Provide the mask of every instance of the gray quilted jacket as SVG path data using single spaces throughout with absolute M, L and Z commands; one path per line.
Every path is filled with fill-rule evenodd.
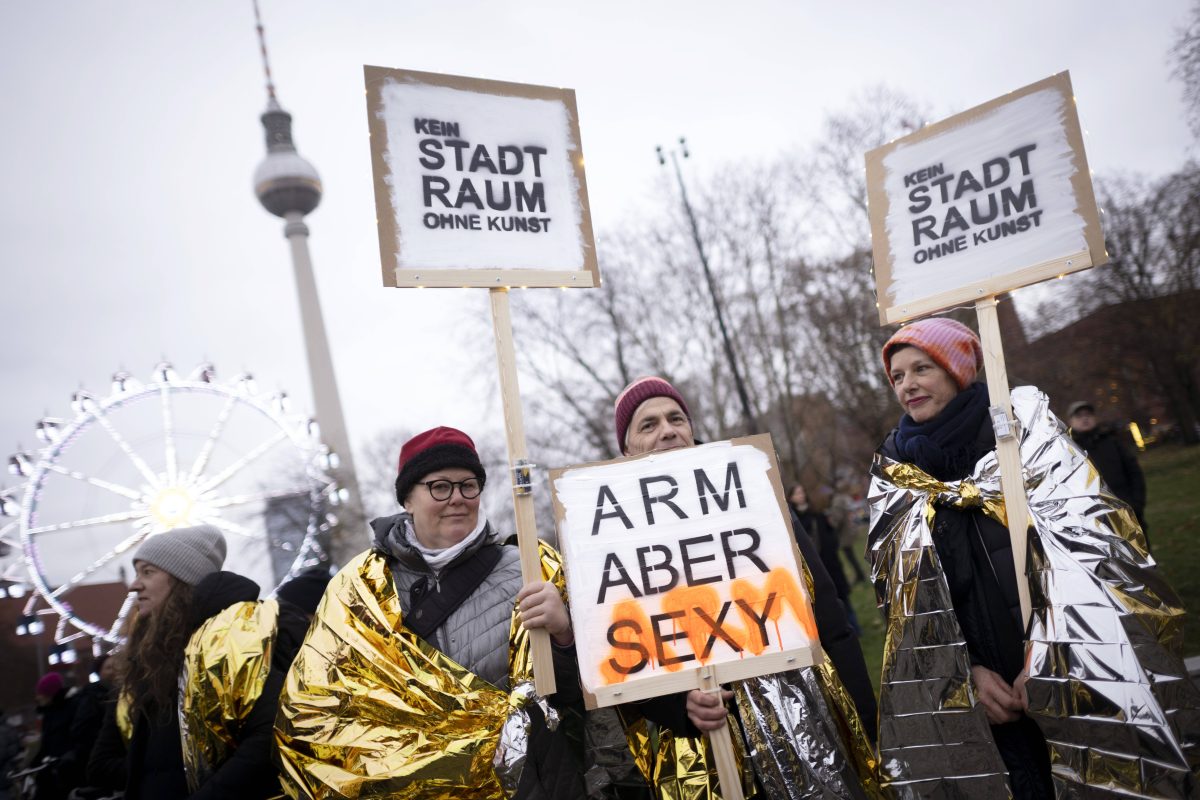
M 509 689 L 508 668 L 509 634 L 515 599 L 523 583 L 517 547 L 503 547 L 500 560 L 489 576 L 447 619 L 434 633 L 432 644 L 455 661 L 498 688 Z M 407 615 L 412 604 L 412 587 L 423 579 L 433 584 L 437 578 L 420 553 L 410 546 L 403 534 L 403 524 L 412 518 L 405 512 L 372 521 L 375 548 L 387 556 L 403 614 Z M 505 541 L 489 524 L 482 536 L 453 563 L 469 557 L 486 544 L 502 545 Z

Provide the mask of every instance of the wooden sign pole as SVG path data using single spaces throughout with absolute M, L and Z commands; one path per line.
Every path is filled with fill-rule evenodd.
M 707 733 L 707 737 L 717 770 L 722 800 L 744 800 L 741 777 L 737 764 L 731 734 L 731 727 L 734 723 L 731 715 L 723 727 Z M 702 691 L 717 694 L 720 698 L 721 688 L 713 665 L 707 665 L 698 672 L 702 685 Z
M 510 468 L 509 476 L 512 483 L 517 538 L 524 583 L 543 580 L 540 562 L 533 495 L 527 487 L 524 491 L 517 485 L 515 468 L 527 459 L 527 454 L 508 292 L 507 288 L 490 288 L 490 294 Z M 546 629 L 539 628 L 528 630 L 534 673 L 535 689 L 542 697 L 554 694 L 556 690 L 550 639 Z
M 1014 422 L 1010 422 L 1014 435 L 1003 437 L 997 435 L 997 453 L 1008 526 L 1012 548 L 1023 625 L 1027 626 L 1030 618 L 1031 606 L 1028 576 L 1026 572 L 1027 544 L 1027 532 L 1029 520 L 1028 502 L 1024 487 L 1018 437 Z M 996 297 L 992 296 L 975 302 L 991 406 L 1001 408 L 1009 420 L 1013 420 L 1009 387 L 998 320 Z

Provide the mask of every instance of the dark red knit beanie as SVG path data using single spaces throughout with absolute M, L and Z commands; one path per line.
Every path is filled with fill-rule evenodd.
M 425 476 L 440 469 L 463 468 L 473 472 L 483 484 L 486 480 L 486 474 L 471 438 L 463 432 L 453 428 L 442 426 L 421 433 L 413 437 L 402 446 L 398 466 L 398 474 L 395 485 L 397 501 L 403 504 L 413 486 Z
M 675 400 L 691 422 L 690 411 L 681 394 L 667 381 L 657 376 L 646 376 L 634 380 L 618 395 L 614 406 L 615 428 L 619 452 L 625 453 L 626 432 L 638 407 L 646 401 L 655 397 L 665 397 Z

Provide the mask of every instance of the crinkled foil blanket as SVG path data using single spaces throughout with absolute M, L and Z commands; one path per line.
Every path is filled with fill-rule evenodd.
M 236 603 L 208 620 L 193 634 L 185 650 L 184 666 L 180 676 L 179 715 L 185 772 L 190 790 L 195 792 L 228 757 L 235 745 L 238 730 L 260 696 L 269 673 L 278 615 L 278 605 L 275 600 Z
M 877 762 L 852 700 L 827 657 L 820 665 L 746 680 L 732 684 L 743 736 L 733 736 L 746 797 L 785 800 L 853 800 L 882 797 L 876 776 Z M 660 800 L 716 800 L 719 796 L 715 764 L 705 738 L 680 737 L 659 729 L 657 750 L 653 750 L 649 727 L 639 719 L 626 726 L 629 743 L 640 768 Z M 812 593 L 812 579 L 805 568 L 810 597 Z
M 1029 710 L 1048 740 L 1058 798 L 1148 797 L 1181 798 L 1198 795 L 1200 695 L 1189 680 L 1180 656 L 1183 607 L 1159 574 L 1131 510 L 1102 487 L 1098 474 L 1049 410 L 1046 396 L 1030 386 L 1012 391 L 1031 518 L 1029 545 L 1032 612 L 1027 651 Z M 878 601 L 889 608 L 885 644 L 879 741 L 882 783 L 898 797 L 1007 797 L 1009 792 L 1004 766 L 994 746 L 982 706 L 976 706 L 966 649 L 931 536 L 936 504 L 979 508 L 1003 524 L 1004 510 L 995 452 L 980 460 L 968 480 L 941 483 L 914 467 L 877 457 L 872 469 L 870 550 Z
M 429 799 L 503 798 L 515 790 L 525 761 L 530 717 L 525 706 L 538 701 L 549 725 L 556 725 L 557 713 L 534 694 L 528 638 L 514 615 L 510 630 L 510 692 L 498 690 L 401 626 L 401 608 L 384 558 L 371 550 L 355 558 L 333 579 L 285 683 L 275 728 L 285 791 L 294 798 L 382 798 L 418 796 Z M 542 575 L 563 590 L 563 578 L 558 554 L 542 543 Z

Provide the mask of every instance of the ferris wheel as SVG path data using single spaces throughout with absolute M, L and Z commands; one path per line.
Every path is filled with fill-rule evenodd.
M 0 529 L 0 555 L 16 550 L 31 590 L 21 624 L 40 628 L 50 618 L 58 645 L 85 637 L 115 643 L 123 637 L 122 624 L 133 602 L 121 589 L 132 577 L 132 555 L 144 540 L 180 528 L 209 523 L 224 532 L 227 544 L 226 568 L 256 580 L 264 596 L 295 572 L 326 560 L 321 540 L 336 521 L 330 509 L 343 499 L 328 474 L 336 457 L 321 443 L 315 422 L 288 411 L 286 394 L 260 397 L 251 375 L 241 375 L 230 386 L 217 382 L 212 365 L 204 364 L 184 379 L 168 363 L 161 363 L 145 384 L 124 371 L 114 375 L 111 391 L 103 398 L 81 390 L 73 396 L 71 419 L 44 418 L 35 428 L 45 446 L 37 452 L 18 452 L 9 459 L 10 472 L 24 479 L 22 486 L 0 492 L 0 513 L 10 518 Z M 15 568 L 0 559 L 0 579 L 14 580 Z

